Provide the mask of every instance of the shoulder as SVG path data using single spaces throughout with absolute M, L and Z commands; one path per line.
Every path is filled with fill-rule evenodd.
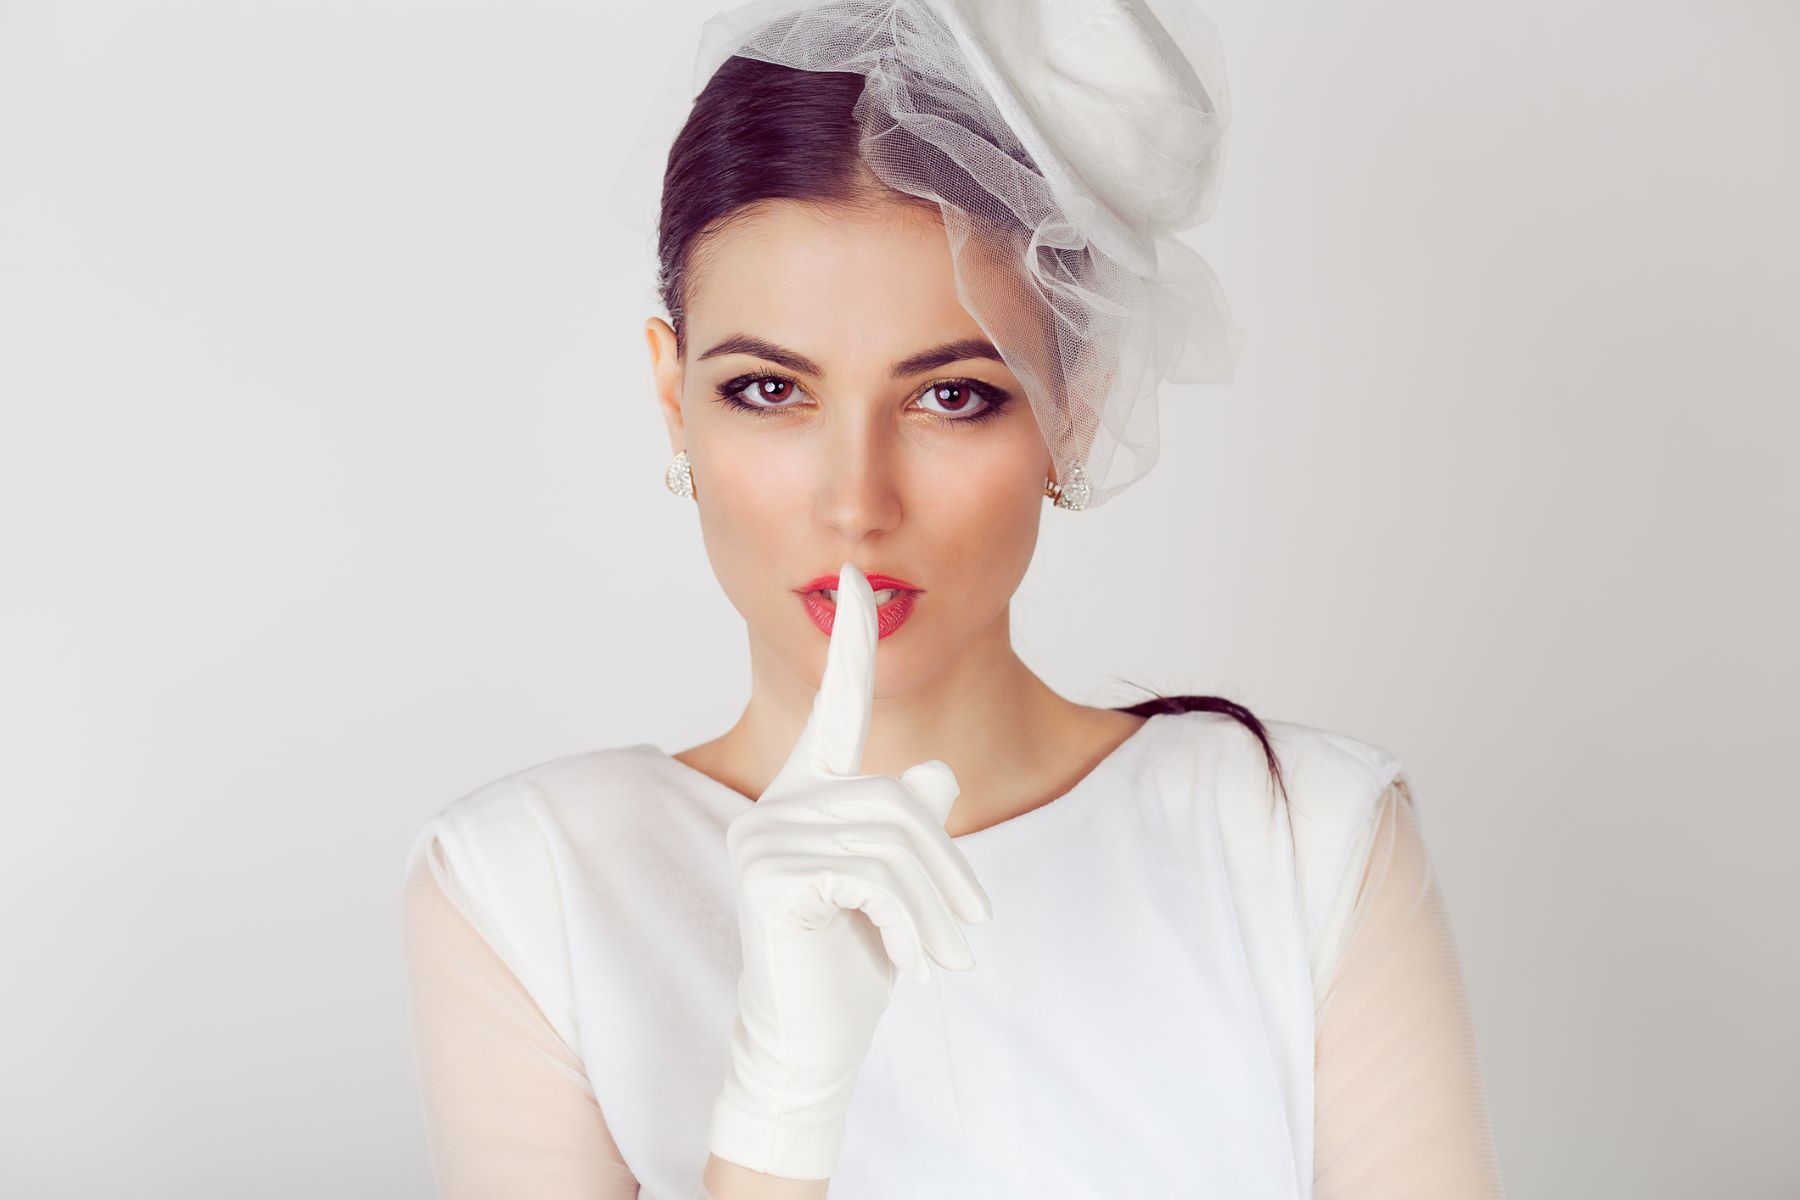
M 1264 723 L 1282 767 L 1294 819 L 1328 825 L 1360 821 L 1365 811 L 1405 768 L 1400 759 L 1383 746 L 1344 732 L 1292 722 L 1276 720 Z
M 417 830 L 407 855 L 406 876 L 409 881 L 430 870 L 444 892 L 518 978 L 566 1040 L 575 1045 L 569 1002 L 566 896 L 569 865 L 565 829 L 576 814 L 604 817 L 609 810 L 624 810 L 626 797 L 640 794 L 645 768 L 640 746 L 581 752 L 538 763 L 487 781 L 450 800 Z
M 639 744 L 578 752 L 543 761 L 483 782 L 449 801 L 417 830 L 408 857 L 409 874 L 428 845 L 439 846 L 438 856 L 474 899 L 526 896 L 555 887 L 557 850 L 575 825 L 603 825 L 628 818 L 657 783 L 648 746 Z
M 1358 809 L 1372 802 L 1404 768 L 1398 757 L 1379 744 L 1339 731 L 1282 719 L 1259 718 L 1280 769 L 1282 787 L 1274 783 L 1263 742 L 1247 724 L 1224 712 L 1194 711 L 1157 717 L 1168 726 L 1151 748 L 1160 765 L 1179 774 L 1212 782 L 1222 799 L 1245 801 L 1260 798 L 1266 808 L 1270 794 L 1295 820 L 1328 825 L 1355 818 Z
M 1281 770 L 1280 784 L 1272 776 L 1262 742 L 1246 724 L 1225 713 L 1191 712 L 1162 718 L 1175 723 L 1156 747 L 1162 765 L 1204 783 L 1225 856 L 1242 878 L 1268 881 L 1270 871 L 1291 882 L 1309 940 L 1318 940 L 1347 879 L 1359 874 L 1382 797 L 1407 770 L 1401 759 L 1382 744 L 1341 731 L 1288 720 L 1259 718 Z
M 600 821 L 629 814 L 659 783 L 647 745 L 636 744 L 577 752 L 537 763 L 481 783 L 451 800 L 430 817 L 417 832 L 409 859 L 416 857 L 423 843 L 436 838 L 453 859 L 460 855 L 468 865 L 499 869 L 520 856 L 540 866 L 544 850 L 575 820 Z

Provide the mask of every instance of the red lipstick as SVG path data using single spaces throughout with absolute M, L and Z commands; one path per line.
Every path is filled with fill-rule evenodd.
M 897 630 L 910 615 L 918 594 L 922 594 L 925 590 L 896 577 L 874 573 L 864 573 L 873 592 L 893 588 L 896 595 L 876 609 L 878 638 L 885 638 Z M 808 616 L 822 633 L 830 636 L 835 618 L 836 607 L 824 593 L 825 589 L 837 590 L 839 580 L 838 574 L 821 575 L 794 591 L 799 594 Z
M 878 591 L 890 588 L 913 592 L 921 592 L 925 590 L 902 579 L 878 573 L 864 573 L 873 591 Z M 839 585 L 839 574 L 833 573 L 828 575 L 822 575 L 796 589 L 801 592 L 821 591 L 827 589 L 836 590 Z

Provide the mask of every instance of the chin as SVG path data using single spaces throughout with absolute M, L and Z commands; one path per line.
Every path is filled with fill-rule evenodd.
M 942 665 L 945 653 L 915 614 L 900 628 L 877 642 L 873 694 L 876 699 L 907 694 L 935 674 Z M 830 641 L 802 611 L 775 644 L 784 647 L 783 656 L 798 676 L 807 680 L 815 689 L 821 683 Z

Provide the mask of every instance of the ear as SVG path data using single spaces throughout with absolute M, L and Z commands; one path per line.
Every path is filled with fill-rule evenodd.
M 645 324 L 645 335 L 649 350 L 657 400 L 669 432 L 671 453 L 678 451 L 684 446 L 683 421 L 681 406 L 682 382 L 682 365 L 677 351 L 674 331 L 668 322 L 653 316 Z

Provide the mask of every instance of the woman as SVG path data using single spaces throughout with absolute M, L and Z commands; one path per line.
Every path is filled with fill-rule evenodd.
M 1501 1189 L 1455 949 L 1401 763 L 1380 748 L 1338 733 L 1258 718 L 1226 699 L 1184 695 L 1108 710 L 1069 702 L 1045 685 L 1010 647 L 1009 603 L 1031 559 L 1043 502 L 1095 508 L 1149 468 L 1141 405 L 1159 379 L 1229 359 L 1232 331 L 1209 275 L 1166 236 L 1207 207 L 1224 116 L 1216 74 L 1201 71 L 1188 10 L 1131 3 L 1009 7 L 933 1 L 829 4 L 770 25 L 766 2 L 709 22 L 701 90 L 665 171 L 660 247 L 666 320 L 645 326 L 657 394 L 675 455 L 665 482 L 695 505 L 710 563 L 749 633 L 752 693 L 732 729 L 675 755 L 647 743 L 570 755 L 493 782 L 456 801 L 421 831 L 407 868 L 406 923 L 412 1005 L 434 1165 L 443 1195 L 530 1197 L 842 1197 L 1498 1196 Z M 1185 159 L 1151 142 L 1185 121 Z M 1085 91 L 1059 95 L 1072 46 Z M 1107 97 L 1146 103 L 1135 126 Z

